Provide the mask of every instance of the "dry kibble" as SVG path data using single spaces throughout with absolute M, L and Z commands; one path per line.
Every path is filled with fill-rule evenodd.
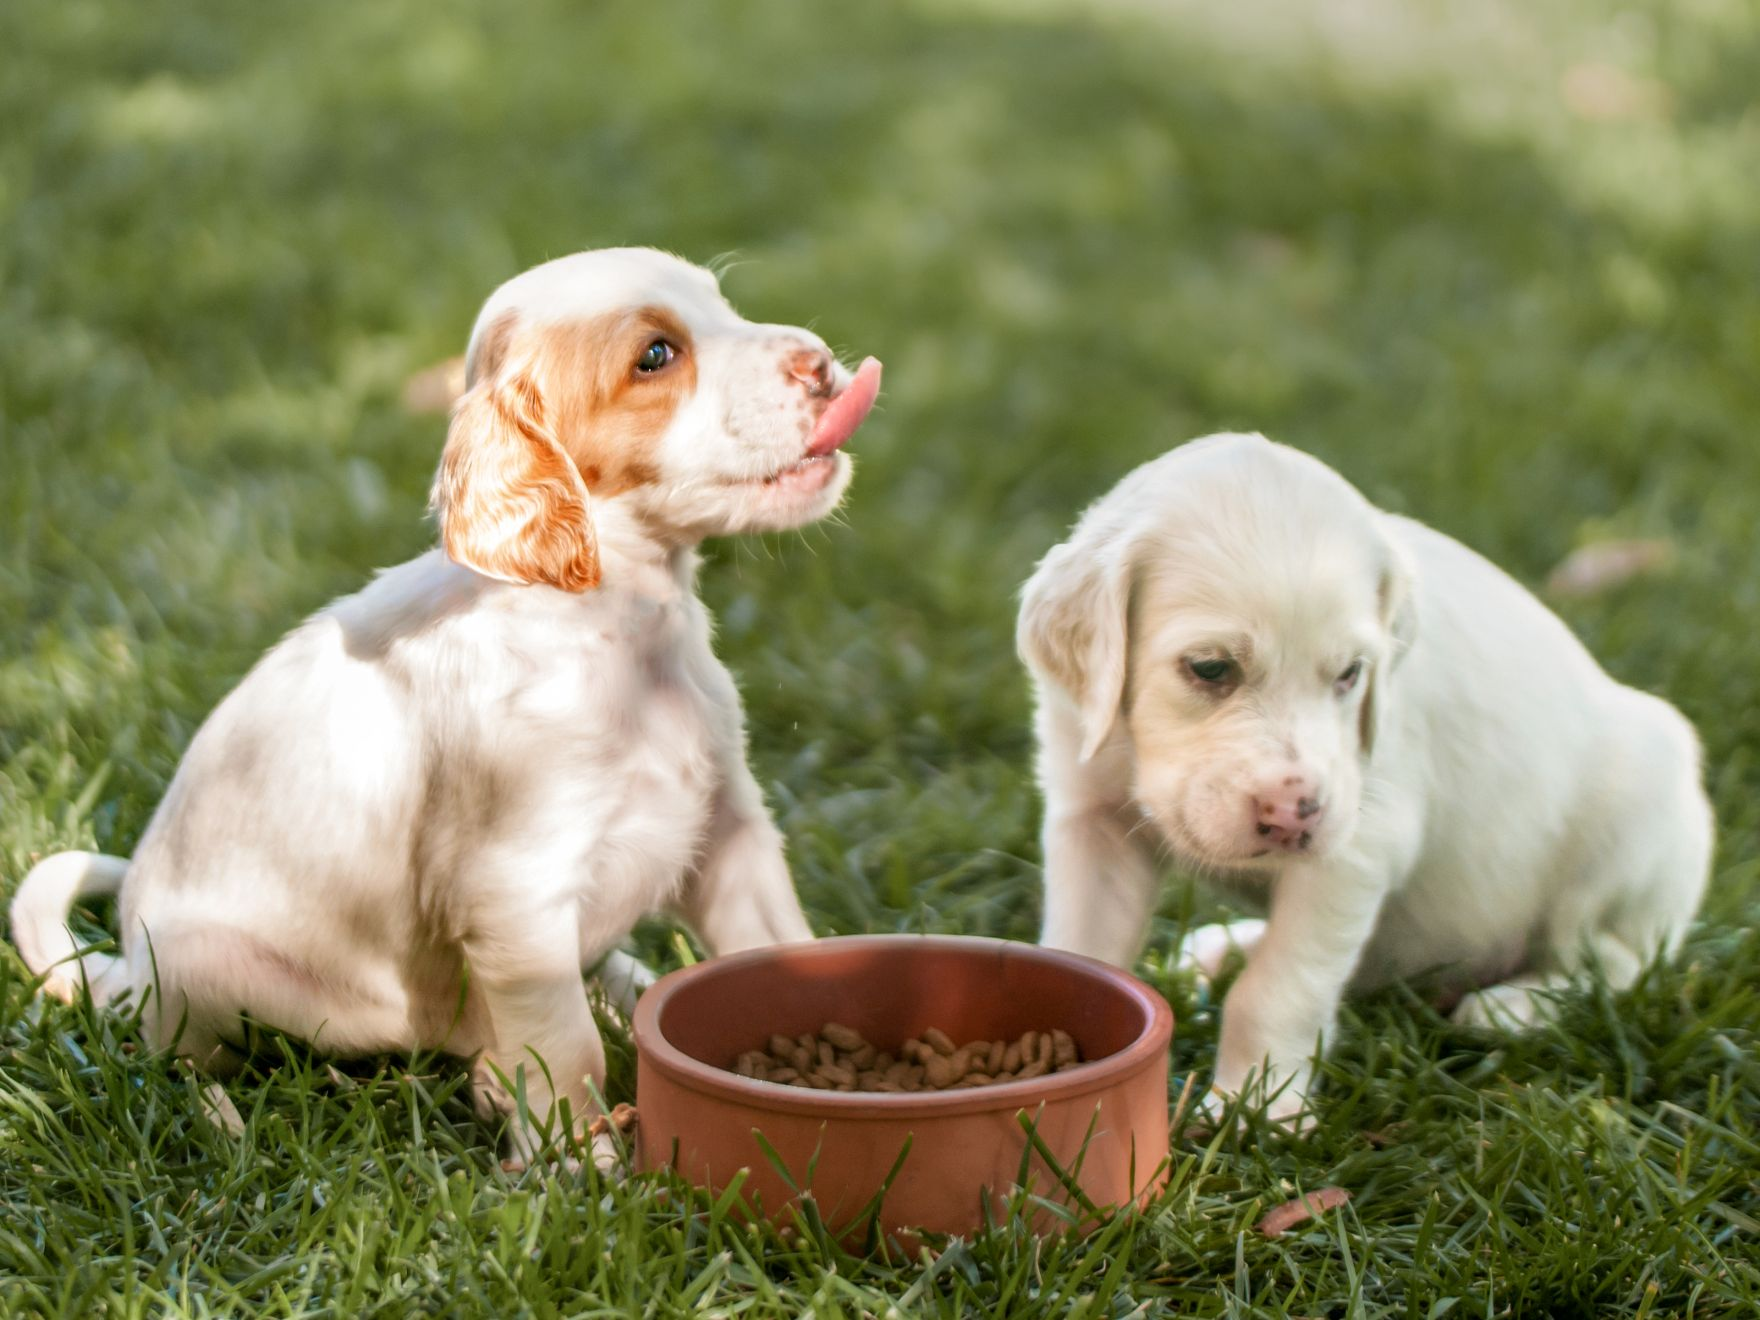
M 937 1053 L 943 1056 L 950 1056 L 956 1051 L 952 1039 L 935 1027 L 930 1027 L 923 1032 L 921 1039 Z
M 1051 1034 L 1053 1043 L 1053 1062 L 1060 1068 L 1074 1063 L 1078 1057 L 1075 1042 L 1069 1034 L 1061 1029 L 1054 1029 Z
M 1017 1042 L 976 1040 L 957 1047 L 946 1033 L 932 1027 L 901 1044 L 896 1055 L 876 1048 L 851 1027 L 829 1022 L 818 1034 L 807 1033 L 795 1038 L 774 1033 L 765 1048 L 742 1051 L 731 1068 L 744 1077 L 802 1088 L 843 1092 L 912 1092 L 978 1088 L 1007 1081 L 1032 1079 L 1081 1065 L 1079 1048 L 1070 1034 L 1058 1028 L 1047 1032 L 1027 1031 Z
M 837 1023 L 827 1023 L 822 1028 L 820 1034 L 822 1038 L 840 1051 L 855 1051 L 867 1043 L 859 1033 L 848 1027 Z
M 925 1066 L 925 1080 L 932 1089 L 944 1089 L 959 1079 L 962 1073 L 956 1069 L 953 1060 L 936 1054 L 930 1058 Z

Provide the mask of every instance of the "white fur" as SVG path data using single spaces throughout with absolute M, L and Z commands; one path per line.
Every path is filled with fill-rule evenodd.
M 1459 1023 L 1524 1025 L 1544 1013 L 1554 992 L 1593 964 L 1615 988 L 1629 986 L 1649 959 L 1675 951 L 1706 886 L 1713 831 L 1694 730 L 1669 704 L 1611 680 L 1558 618 L 1509 576 L 1449 537 L 1374 508 L 1323 463 L 1257 436 L 1221 435 L 1183 446 L 1135 470 L 1082 517 L 1068 541 L 1048 554 L 1025 589 L 1018 642 L 1035 681 L 1046 870 L 1044 943 L 1128 965 L 1139 953 L 1153 908 L 1160 847 L 1190 866 L 1269 897 L 1268 921 L 1195 932 L 1185 954 L 1201 975 L 1214 975 L 1233 948 L 1249 958 L 1225 1003 L 1215 1086 L 1222 1096 L 1260 1088 L 1281 1120 L 1305 1110 L 1311 1059 L 1347 990 L 1438 971 L 1472 990 L 1454 1011 Z M 1240 660 L 1231 686 L 1207 687 L 1186 665 L 1224 655 Z M 1273 847 L 1259 827 L 1276 819 L 1308 833 Z M 1296 792 L 1323 808 L 1299 823 L 1288 812 Z M 1351 660 L 1365 665 L 1354 684 L 1342 684 Z
M 479 1103 L 506 1112 L 512 1101 L 501 1081 L 523 1068 L 533 1123 L 515 1129 L 515 1158 L 531 1157 L 556 1099 L 588 1118 L 605 1065 L 581 973 L 610 956 L 606 979 L 627 999 L 645 984 L 645 971 L 614 948 L 642 915 L 670 907 L 717 953 L 812 937 L 792 887 L 780 839 L 747 764 L 739 693 L 711 647 L 711 620 L 695 593 L 695 540 L 708 533 L 798 525 L 831 509 L 849 479 L 842 454 L 833 481 L 796 491 L 727 481 L 800 459 L 813 408 L 782 370 L 783 354 L 823 345 L 807 331 L 740 321 L 704 272 L 657 252 L 624 250 L 565 258 L 509 282 L 484 312 L 583 317 L 623 305 L 666 305 L 690 326 L 698 353 L 699 389 L 665 434 L 662 484 L 593 503 L 603 583 L 581 594 L 495 581 L 430 550 L 301 624 L 251 671 L 199 730 L 131 861 L 72 852 L 44 860 L 22 884 L 11 909 L 16 943 L 49 992 L 71 998 L 83 979 L 102 1003 L 132 992 L 155 1039 L 210 1067 L 222 1064 L 244 1014 L 340 1054 L 429 1047 L 476 1058 Z M 79 953 L 64 921 L 75 898 L 121 890 L 121 958 Z M 736 422 L 742 403 L 763 399 L 763 411 Z

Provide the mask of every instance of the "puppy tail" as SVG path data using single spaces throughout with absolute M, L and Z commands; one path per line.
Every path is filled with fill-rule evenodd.
M 97 1006 L 109 1004 L 130 988 L 131 979 L 122 956 L 88 950 L 66 924 L 72 905 L 80 899 L 116 895 L 129 868 L 126 859 L 91 852 L 71 851 L 56 854 L 38 863 L 25 878 L 13 900 L 10 913 L 13 940 L 31 973 L 45 978 L 41 991 L 65 1002 L 76 1002 L 83 983 Z

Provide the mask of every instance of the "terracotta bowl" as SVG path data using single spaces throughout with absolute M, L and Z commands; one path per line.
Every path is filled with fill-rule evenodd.
M 1164 1183 L 1169 1150 L 1167 1073 L 1173 1014 L 1161 996 L 1125 972 L 1085 958 L 1009 941 L 931 936 L 868 936 L 780 946 L 716 959 L 668 974 L 642 996 L 633 1021 L 638 1058 L 639 1162 L 644 1169 L 672 1166 L 693 1182 L 720 1191 L 744 1171 L 740 1194 L 757 1213 L 788 1223 L 799 1190 L 809 1192 L 825 1225 L 848 1242 L 877 1229 L 907 1239 L 915 1229 L 966 1235 L 1004 1216 L 1025 1167 L 1027 1191 L 1069 1213 L 1028 1201 L 1038 1231 L 1091 1226 L 1105 1209 L 1143 1202 Z M 1085 1066 L 1039 1078 L 947 1092 L 869 1093 L 807 1090 L 744 1078 L 730 1070 L 741 1051 L 763 1048 L 771 1033 L 817 1032 L 828 1020 L 851 1026 L 884 1051 L 934 1026 L 958 1041 L 1019 1037 L 1024 1031 L 1062 1028 L 1076 1038 Z

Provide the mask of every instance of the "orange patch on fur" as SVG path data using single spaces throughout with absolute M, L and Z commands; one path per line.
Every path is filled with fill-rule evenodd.
M 433 502 L 439 510 L 443 541 L 448 557 L 489 577 L 526 584 L 542 583 L 575 592 L 594 587 L 600 579 L 596 539 L 588 516 L 586 491 L 573 464 L 548 432 L 541 393 L 530 377 L 522 373 L 510 380 L 486 379 L 469 391 L 456 409 L 434 488 Z
M 650 307 L 612 313 L 589 320 L 537 327 L 520 337 L 517 313 L 508 312 L 486 327 L 471 361 L 472 387 L 456 409 L 434 489 L 446 551 L 453 560 L 497 579 L 582 591 L 598 584 L 600 572 L 588 498 L 609 498 L 660 480 L 655 451 L 678 409 L 693 394 L 698 379 L 693 347 L 687 329 L 665 309 Z M 674 359 L 655 373 L 638 372 L 634 364 L 657 338 L 673 346 Z
M 588 489 L 595 498 L 608 498 L 660 479 L 654 460 L 657 445 L 678 410 L 696 389 L 697 371 L 693 344 L 685 327 L 665 309 L 650 307 L 612 313 L 586 321 L 545 327 L 540 333 L 537 356 L 547 398 L 552 404 L 556 438 L 577 465 Z M 635 370 L 636 359 L 658 338 L 672 345 L 676 357 L 660 370 L 646 375 Z

